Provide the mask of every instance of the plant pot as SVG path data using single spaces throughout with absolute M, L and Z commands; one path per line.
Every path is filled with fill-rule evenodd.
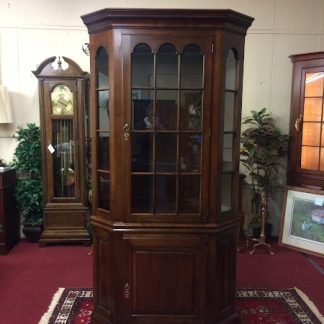
M 23 228 L 23 232 L 28 242 L 38 242 L 42 233 L 43 227 L 43 225 L 41 224 L 36 225 L 32 224 L 24 224 Z
M 267 222 L 265 225 L 265 238 L 267 239 L 271 237 L 272 229 L 272 224 Z M 260 238 L 261 230 L 261 228 L 259 227 L 253 227 L 252 229 L 252 233 L 254 238 Z

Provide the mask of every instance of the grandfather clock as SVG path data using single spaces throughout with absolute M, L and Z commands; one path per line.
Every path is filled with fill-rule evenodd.
M 90 108 L 92 152 L 93 215 L 92 213 L 94 264 L 94 307 L 91 323 L 182 324 L 210 324 L 235 321 L 235 278 L 237 235 L 240 222 L 239 203 L 239 155 L 244 48 L 245 33 L 254 19 L 231 10 L 105 9 L 82 16 L 90 34 L 91 92 Z
M 44 202 L 44 229 L 39 243 L 41 247 L 51 243 L 63 243 L 76 242 L 89 244 L 89 234 L 87 230 L 87 208 L 85 170 L 85 150 L 84 119 L 87 81 L 89 76 L 71 59 L 64 57 L 51 57 L 41 63 L 37 70 L 33 72 L 39 81 L 40 118 L 42 155 L 42 171 Z

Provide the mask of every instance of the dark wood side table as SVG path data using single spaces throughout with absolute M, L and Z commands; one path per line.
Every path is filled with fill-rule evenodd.
M 16 181 L 16 173 L 14 169 L 9 169 L 4 171 L 0 171 L 0 255 L 7 254 L 12 247 L 19 241 L 20 237 L 20 219 L 19 214 L 14 196 L 14 189 Z

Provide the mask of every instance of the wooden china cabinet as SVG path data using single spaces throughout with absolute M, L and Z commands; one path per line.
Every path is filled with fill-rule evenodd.
M 86 92 L 86 87 L 88 76 L 74 61 L 66 57 L 51 57 L 42 62 L 37 70 L 33 72 L 39 81 L 40 118 L 41 134 L 42 167 L 44 214 L 44 229 L 39 242 L 41 246 L 51 243 L 68 243 L 73 242 L 82 243 L 86 245 L 90 244 L 90 239 L 87 227 L 87 201 L 85 173 L 85 141 L 84 137 L 85 127 L 84 123 Z
M 314 189 L 324 190 L 324 52 L 313 53 L 294 55 L 290 56 L 293 66 L 292 91 L 291 103 L 290 132 L 289 159 L 287 183 L 293 186 L 299 186 Z
M 14 195 L 15 186 L 17 181 L 16 178 L 16 173 L 15 169 L 7 167 L 3 170 L 0 170 L 0 255 L 7 254 L 12 247 L 20 240 L 20 216 L 16 205 L 16 201 Z
M 230 10 L 166 10 L 144 9 L 105 9 L 82 16 L 90 34 L 91 84 L 90 113 L 92 141 L 92 180 L 94 193 L 92 222 L 94 250 L 94 308 L 91 323 L 170 323 L 174 324 L 213 323 L 235 320 L 235 277 L 237 236 L 239 221 L 238 206 L 239 168 L 239 152 L 244 45 L 244 38 L 253 18 Z

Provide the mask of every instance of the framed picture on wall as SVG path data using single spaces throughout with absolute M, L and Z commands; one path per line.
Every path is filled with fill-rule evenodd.
M 293 248 L 300 251 L 318 255 L 324 256 L 324 191 L 305 189 L 306 188 L 286 187 L 284 201 L 282 210 L 279 243 L 281 245 Z

